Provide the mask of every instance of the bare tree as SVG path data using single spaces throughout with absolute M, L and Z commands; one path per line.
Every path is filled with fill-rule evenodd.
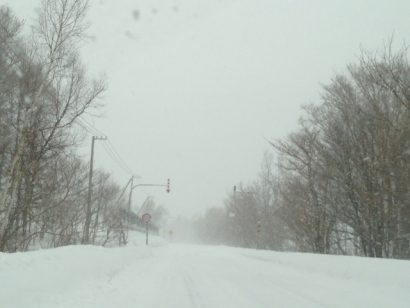
M 198 222 L 201 233 L 208 241 L 221 242 L 233 245 L 274 249 L 283 248 L 322 253 L 355 254 L 373 257 L 410 258 L 410 111 L 409 107 L 410 89 L 410 69 L 406 48 L 393 53 L 391 41 L 383 52 L 374 54 L 364 53 L 358 64 L 349 65 L 344 74 L 338 74 L 323 88 L 320 103 L 305 107 L 305 113 L 297 130 L 286 138 L 271 143 L 279 158 L 279 167 L 274 175 L 271 165 L 265 162 L 259 179 L 252 185 L 239 188 L 245 193 L 229 195 L 224 209 L 211 209 Z M 261 226 L 260 235 L 254 233 L 256 223 Z
M 88 0 L 62 0 L 58 1 L 44 0 L 39 11 L 38 22 L 33 35 L 34 43 L 25 45 L 7 44 L 9 54 L 18 56 L 11 66 L 9 60 L 3 62 L 12 68 L 11 74 L 17 75 L 15 86 L 2 92 L 10 106 L 16 106 L 15 110 L 9 110 L 10 124 L 15 129 L 13 142 L 5 142 L 1 148 L 3 153 L 8 148 L 7 155 L 2 155 L 1 165 L 0 212 L 2 216 L 0 220 L 0 250 L 4 250 L 11 238 L 21 236 L 26 237 L 29 215 L 40 176 L 50 160 L 58 156 L 74 143 L 75 137 L 71 129 L 79 117 L 90 108 L 95 107 L 98 98 L 105 88 L 103 81 L 89 81 L 77 55 L 78 44 L 84 34 L 86 25 L 84 21 Z M 9 17 L 10 22 L 5 24 L 5 37 L 11 42 L 11 34 L 17 35 L 18 23 Z M 4 11 L 3 15 L 10 16 L 9 11 Z M 8 42 L 5 38 L 2 42 Z

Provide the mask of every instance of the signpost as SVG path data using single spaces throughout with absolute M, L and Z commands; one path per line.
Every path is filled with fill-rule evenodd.
M 151 215 L 148 213 L 146 213 L 142 215 L 142 219 L 145 224 L 146 228 L 146 245 L 148 245 L 148 224 L 150 223 L 151 219 Z

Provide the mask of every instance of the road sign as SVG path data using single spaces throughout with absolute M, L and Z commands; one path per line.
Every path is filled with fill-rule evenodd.
M 144 223 L 148 224 L 149 223 L 151 219 L 151 215 L 148 213 L 146 213 L 142 215 L 142 219 Z

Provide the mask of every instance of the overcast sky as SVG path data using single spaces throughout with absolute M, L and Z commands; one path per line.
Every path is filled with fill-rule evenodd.
M 84 63 L 93 74 L 105 73 L 109 87 L 103 99 L 105 107 L 99 111 L 101 118 L 87 119 L 98 130 L 107 136 L 119 154 L 134 173 L 141 176 L 140 183 L 165 183 L 167 177 L 171 179 L 171 194 L 166 194 L 163 189 L 135 189 L 134 209 L 148 196 L 153 196 L 157 202 L 164 205 L 172 215 L 197 215 L 208 207 L 222 205 L 226 194 L 239 182 L 247 183 L 256 178 L 264 151 L 270 148 L 265 138 L 273 140 L 284 136 L 296 127 L 302 105 L 318 101 L 321 84 L 326 84 L 336 72 L 343 72 L 346 64 L 356 61 L 361 47 L 375 51 L 394 34 L 395 44 L 409 43 L 410 27 L 410 0 L 377 1 L 373 0 L 316 1 L 296 0 L 92 0 L 89 15 L 91 26 L 89 30 L 90 39 L 82 50 Z M 119 184 L 125 185 L 131 174 L 122 170 L 97 142 L 95 164 L 113 173 Z M 37 0 L 0 0 L 11 5 L 18 16 L 26 18 L 29 25 L 32 9 L 40 4 Z M 83 151 L 87 156 L 91 134 Z

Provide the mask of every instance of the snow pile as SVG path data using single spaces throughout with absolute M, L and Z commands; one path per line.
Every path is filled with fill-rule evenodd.
M 105 248 L 97 246 L 70 246 L 53 249 L 42 250 L 31 252 L 8 254 L 0 253 L 0 307 L 58 307 L 64 302 L 67 307 L 88 307 L 95 297 L 105 296 L 99 294 L 105 285 L 109 284 L 113 278 L 121 273 L 128 271 L 133 263 L 143 265 L 146 260 L 152 257 L 152 247 L 164 245 L 165 241 L 158 237 L 150 236 L 151 246 L 145 247 L 145 235 L 137 232 L 131 232 L 129 246 L 118 248 Z

